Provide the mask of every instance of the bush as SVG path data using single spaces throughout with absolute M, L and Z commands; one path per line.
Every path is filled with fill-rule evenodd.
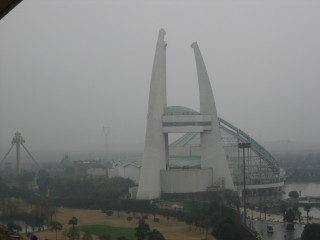
M 118 237 L 117 240 L 130 240 L 124 236 L 120 236 L 122 237 Z
M 112 216 L 113 215 L 113 211 L 109 210 L 106 212 L 107 217 L 108 216 Z
M 299 198 L 299 193 L 296 191 L 290 191 L 288 195 L 290 198 Z
M 239 238 L 239 236 L 235 228 L 235 225 L 233 219 L 229 217 L 228 217 L 224 219 L 223 219 L 213 228 L 212 235 L 218 239 L 225 240 L 238 240 Z
M 179 213 L 181 212 L 177 213 L 177 217 L 176 215 L 178 221 L 185 221 L 186 216 L 185 215 L 184 213 Z
M 155 228 L 154 230 L 149 232 L 148 235 L 148 240 L 165 240 L 164 236 L 157 230 Z
M 132 221 L 133 218 L 130 216 L 128 218 L 127 216 L 127 221 Z
M 304 229 L 301 236 L 301 240 L 311 240 L 320 239 L 320 224 L 318 224 L 312 223 L 314 224 L 309 224 L 305 225 Z
M 143 216 L 142 219 L 144 219 L 144 220 L 148 219 L 148 216 Z
M 159 218 L 154 218 L 154 220 L 152 221 L 156 222 L 160 222 Z
M 112 236 L 108 234 L 104 234 L 100 236 L 99 235 L 99 240 L 111 240 L 112 238 Z

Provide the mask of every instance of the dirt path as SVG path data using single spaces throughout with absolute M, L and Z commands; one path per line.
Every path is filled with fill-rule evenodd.
M 99 210 L 85 210 L 79 209 L 59 208 L 58 214 L 53 221 L 60 221 L 63 225 L 63 229 L 65 230 L 69 228 L 68 221 L 74 216 L 78 218 L 78 225 L 105 225 L 117 227 L 122 227 L 133 228 L 137 227 L 138 220 L 128 221 L 126 220 L 128 216 L 132 216 L 132 214 L 129 215 L 121 211 L 118 217 L 115 210 L 114 216 L 108 217 Z M 168 240 L 199 240 L 207 238 L 203 232 L 200 233 L 198 229 L 196 232 L 193 226 L 190 232 L 190 226 L 182 222 L 178 222 L 175 218 L 169 218 L 169 222 L 166 217 L 160 216 L 155 216 L 160 219 L 160 223 L 155 223 L 150 219 L 154 219 L 152 215 L 149 215 L 150 220 L 146 221 L 149 225 L 151 229 L 156 229 L 160 231 L 164 236 Z M 55 240 L 55 232 L 48 230 L 41 232 L 35 233 L 39 240 Z M 58 231 L 58 240 L 67 240 L 67 238 L 63 235 L 63 231 Z M 209 233 L 207 239 L 214 240 L 214 238 Z

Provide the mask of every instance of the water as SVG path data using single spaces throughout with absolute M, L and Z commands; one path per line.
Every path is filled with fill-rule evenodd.
M 320 182 L 294 182 L 290 183 L 285 183 L 284 187 L 282 189 L 283 193 L 284 191 L 283 198 L 288 198 L 288 193 L 291 191 L 297 191 L 300 195 L 302 197 L 309 197 L 311 196 L 316 197 L 320 197 Z
M 282 189 L 283 193 L 282 198 L 284 199 L 288 198 L 288 193 L 291 191 L 297 191 L 300 195 L 302 197 L 320 197 L 320 182 L 294 182 L 292 183 L 286 183 L 284 187 Z M 320 207 L 312 207 L 309 213 L 309 216 L 315 218 L 319 218 L 320 220 Z M 304 211 L 303 207 L 299 207 L 299 211 L 303 214 L 301 215 L 306 217 L 306 211 Z

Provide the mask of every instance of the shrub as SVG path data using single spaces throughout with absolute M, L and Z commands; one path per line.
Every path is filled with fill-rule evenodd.
M 128 218 L 127 216 L 127 221 L 132 221 L 133 218 L 130 216 Z
M 156 222 L 160 222 L 159 218 L 154 218 L 154 220 L 152 221 Z
M 107 234 L 102 234 L 104 235 L 99 236 L 99 240 L 111 240 L 112 239 L 111 235 Z
M 296 191 L 290 191 L 288 195 L 290 198 L 299 198 L 299 193 Z
M 113 211 L 109 210 L 107 211 L 106 212 L 107 217 L 108 216 L 112 216 L 113 215 Z
M 308 240 L 319 239 L 320 235 L 320 224 L 318 224 L 312 223 L 314 224 L 309 224 L 305 225 L 304 229 L 301 236 L 301 240 Z

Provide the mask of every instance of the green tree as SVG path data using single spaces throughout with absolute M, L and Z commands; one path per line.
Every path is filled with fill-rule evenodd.
M 83 236 L 82 239 L 83 240 L 93 240 L 93 238 L 90 233 L 91 232 L 86 231 Z
M 67 234 L 67 236 L 69 239 L 70 240 L 79 240 L 80 238 L 80 233 L 79 231 L 75 229 L 71 229 Z
M 108 216 L 112 216 L 113 215 L 113 211 L 109 210 L 106 212 L 107 217 Z
M 130 240 L 124 236 L 120 236 L 122 237 L 118 237 L 117 240 Z
M 21 202 L 17 199 L 12 198 L 7 201 L 5 207 L 4 215 L 7 215 L 8 219 L 11 221 L 18 218 L 18 216 L 21 212 Z
M 237 193 L 237 192 L 230 190 L 224 190 L 223 193 L 222 199 L 224 200 L 227 205 L 234 206 L 238 209 L 240 205 L 240 201 L 239 196 Z
M 285 220 L 288 222 L 287 226 L 287 230 L 294 230 L 294 227 L 293 222 L 295 218 L 295 212 L 294 210 L 290 208 L 291 209 L 287 209 L 285 216 Z
M 157 230 L 155 228 L 154 230 L 149 232 L 148 235 L 148 240 L 165 240 L 164 236 L 161 234 L 162 233 Z
M 7 223 L 8 230 L 9 229 L 12 231 L 20 232 L 22 229 L 22 227 L 21 226 L 17 224 L 12 221 L 11 221 Z
M 213 225 L 212 221 L 208 218 L 206 218 L 200 222 L 201 227 L 205 229 L 205 230 L 206 238 L 208 233 L 209 228 Z
M 288 195 L 290 198 L 294 199 L 295 198 L 299 198 L 299 193 L 296 191 L 290 191 Z
M 105 234 L 100 236 L 99 235 L 99 240 L 111 240 L 112 239 L 111 235 L 107 234 Z
M 253 215 L 254 205 L 250 204 L 248 204 L 248 207 L 251 211 L 251 219 L 253 219 Z
M 56 232 L 56 240 L 57 240 L 57 232 L 58 230 L 62 230 L 63 227 L 61 223 L 57 221 L 54 221 L 50 223 L 50 230 L 52 230 Z
M 140 222 L 139 223 L 137 228 L 136 229 L 136 234 L 135 234 L 138 240 L 144 240 L 147 235 L 147 234 L 150 230 L 149 225 L 145 223 L 146 222 L 142 219 L 138 221 Z
M 266 217 L 268 209 L 268 206 L 263 206 L 264 216 L 265 216 L 265 220 L 266 222 Z
M 313 240 L 320 239 L 320 224 L 316 224 L 314 223 L 312 224 L 306 224 L 303 231 L 301 236 L 301 240 Z
M 293 208 L 292 210 L 291 208 L 287 210 L 285 216 L 285 220 L 290 223 L 291 223 L 293 222 L 295 218 L 295 214 Z
M 306 205 L 305 204 L 304 209 L 307 213 L 307 224 L 309 221 L 309 213 L 311 209 L 311 206 L 310 205 Z
M 233 225 L 229 223 L 225 223 L 222 227 L 220 231 L 220 236 L 221 240 L 234 240 L 238 239 L 238 235 L 236 233 L 234 229 L 234 226 Z
M 37 184 L 39 189 L 39 192 L 43 194 L 47 193 L 48 189 L 51 184 L 51 177 L 50 179 L 48 171 L 44 170 L 40 170 L 38 173 L 38 175 L 36 181 Z
M 260 201 L 258 204 L 259 214 L 259 218 L 261 221 L 261 213 L 263 209 L 263 205 Z
M 237 240 L 239 239 L 239 235 L 235 228 L 235 225 L 233 219 L 229 217 L 228 217 L 222 220 L 213 228 L 212 235 L 218 239 L 221 240 Z
M 78 219 L 77 218 L 73 216 L 69 221 L 68 224 L 71 225 L 72 225 L 72 229 L 74 229 L 74 226 L 77 225 L 78 221 Z
M 191 214 L 187 214 L 185 218 L 186 225 L 187 223 L 189 226 L 189 231 L 191 231 L 191 227 L 194 222 L 194 218 L 193 214 L 189 213 Z
M 36 214 L 39 215 L 42 220 L 42 224 L 44 224 L 49 225 L 52 220 L 52 217 L 57 213 L 57 209 L 52 203 L 52 199 L 49 197 L 40 197 L 42 198 L 38 198 L 35 205 L 34 211 L 38 213 Z
M 36 173 L 34 172 L 26 172 L 28 171 L 21 173 L 18 177 L 18 181 L 21 182 L 32 182 L 34 180 Z
M 299 223 L 301 223 L 301 214 L 302 214 L 299 210 L 297 211 L 298 219 Z
M 287 209 L 287 205 L 285 204 L 281 204 L 280 209 L 281 214 L 282 212 L 283 218 L 283 223 L 285 220 L 285 214 Z
M 41 213 L 41 208 L 36 207 L 29 212 L 28 217 L 29 225 L 32 227 L 33 231 L 36 227 L 41 228 L 41 227 L 44 223 L 44 218 L 42 214 Z

